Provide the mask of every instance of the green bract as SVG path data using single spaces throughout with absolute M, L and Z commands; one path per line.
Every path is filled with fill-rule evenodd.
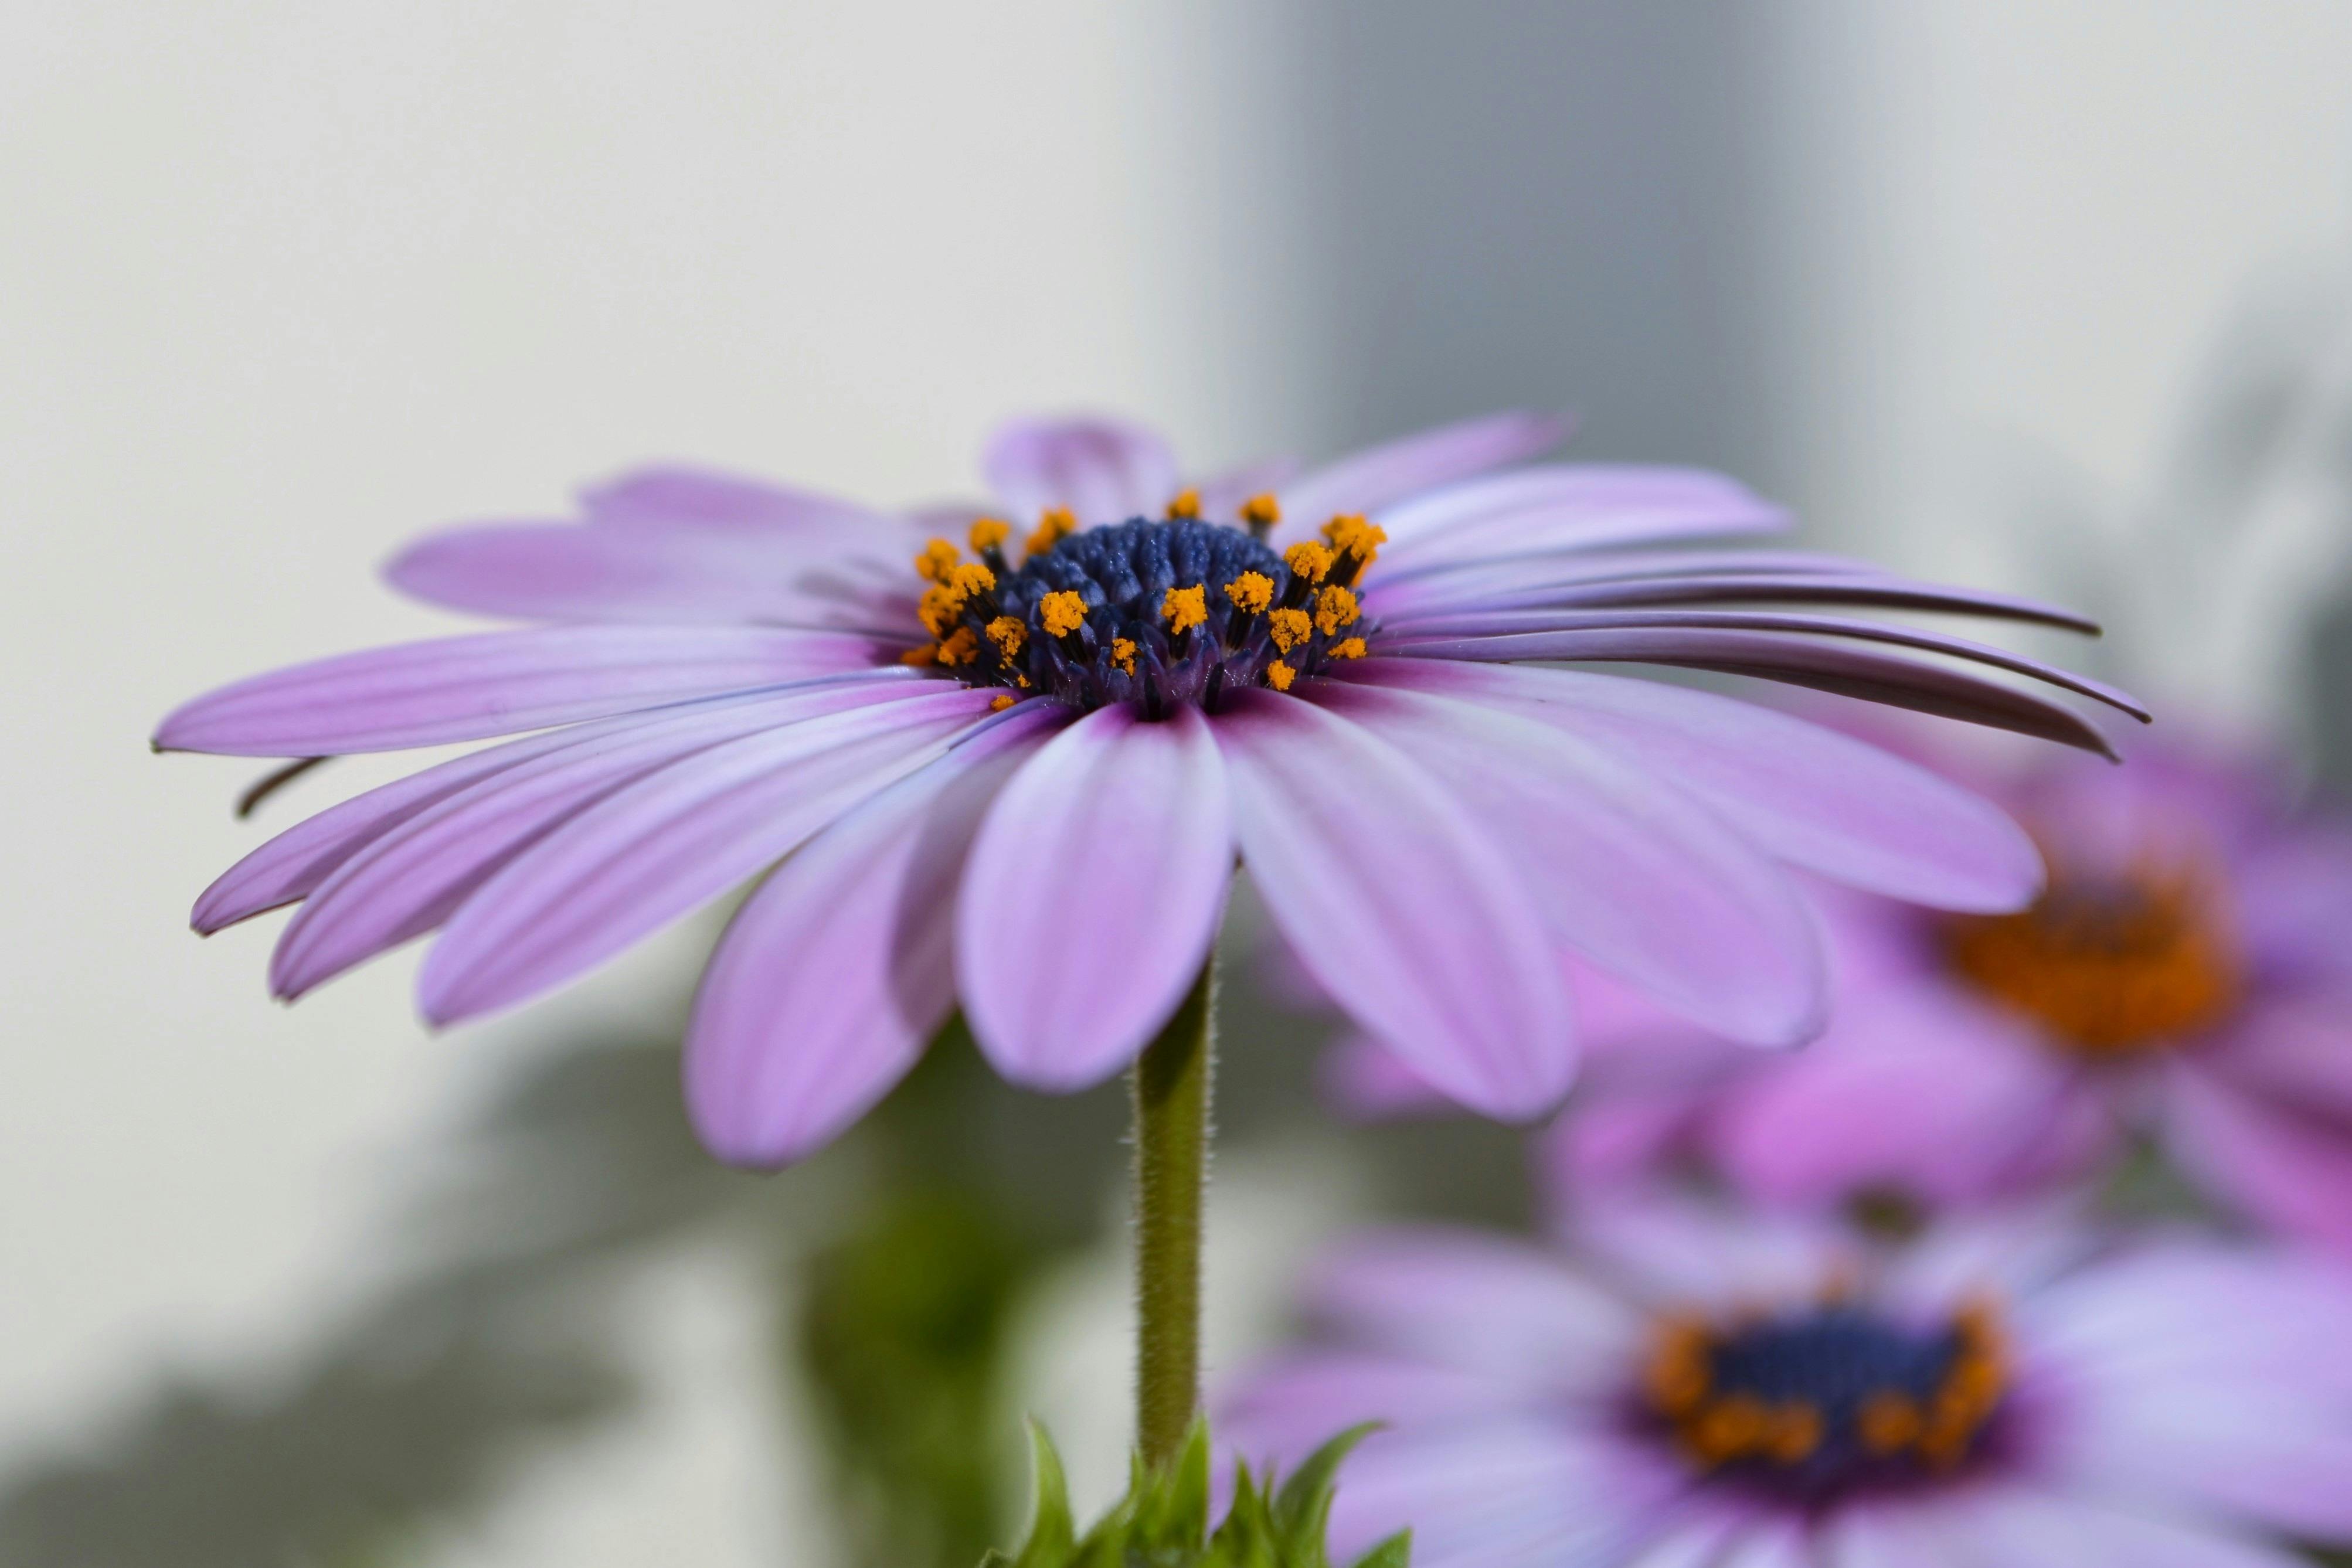
M 1331 1568 L 1324 1539 L 1339 1465 L 1372 1426 L 1354 1427 L 1324 1445 L 1279 1487 L 1272 1471 L 1260 1482 L 1244 1464 L 1237 1466 L 1233 1505 L 1213 1533 L 1209 1528 L 1210 1448 L 1206 1425 L 1195 1422 L 1175 1465 L 1154 1472 L 1137 1461 L 1128 1495 L 1081 1538 L 1076 1536 L 1063 1469 L 1050 1439 L 1035 1423 L 1031 1424 L 1036 1496 L 1030 1538 L 1015 1555 L 990 1552 L 980 1568 Z M 1407 1568 L 1410 1532 L 1401 1532 L 1377 1545 L 1350 1568 Z

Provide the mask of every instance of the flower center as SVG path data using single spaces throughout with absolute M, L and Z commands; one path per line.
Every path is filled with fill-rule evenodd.
M 950 541 L 935 538 L 915 562 L 927 582 L 920 615 L 935 641 L 907 654 L 908 663 L 939 667 L 970 685 L 1006 687 L 1000 707 L 1034 694 L 1087 711 L 1115 702 L 1134 702 L 1154 719 L 1187 702 L 1213 710 L 1223 691 L 1250 685 L 1283 690 L 1336 661 L 1365 656 L 1367 630 L 1353 587 L 1385 536 L 1360 517 L 1334 517 L 1320 542 L 1306 541 L 1278 554 L 1264 538 L 1278 516 L 1271 497 L 1244 503 L 1238 525 L 1201 519 L 1196 498 L 1188 491 L 1171 502 L 1165 519 L 1142 518 L 1079 531 L 1067 512 L 1047 512 L 1015 570 L 1006 558 L 1010 525 L 988 518 L 973 525 L 969 542 L 979 559 L 968 562 Z
M 2008 1385 L 2007 1357 L 1991 1308 L 1971 1304 L 1939 1324 L 1910 1328 L 1864 1308 L 1838 1301 L 1777 1316 L 1716 1324 L 1696 1317 L 1669 1317 L 1656 1326 L 1644 1381 L 1644 1417 L 1670 1434 L 1684 1456 L 1711 1477 L 1759 1486 L 1794 1500 L 1816 1503 L 1859 1489 L 1903 1486 L 1949 1475 L 1979 1454 Z
M 2041 1021 L 2063 1043 L 2084 1054 L 2109 1059 L 2168 1044 L 2216 1020 L 2234 1003 L 2239 990 L 2237 972 L 2207 895 L 2192 879 L 2178 875 L 2147 874 L 2123 878 L 2059 880 L 2036 904 L 2016 915 L 1954 922 L 1946 935 L 1946 956 L 1952 969 L 1981 992 Z

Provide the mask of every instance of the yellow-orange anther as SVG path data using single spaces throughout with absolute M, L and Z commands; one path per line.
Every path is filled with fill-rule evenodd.
M 945 538 L 930 539 L 913 561 L 918 576 L 928 581 L 943 582 L 960 559 L 960 553 L 955 546 Z
M 1039 603 L 1040 622 L 1047 633 L 1056 637 L 1065 636 L 1077 630 L 1086 619 L 1086 605 L 1081 594 L 1070 590 L 1045 594 Z
M 1367 656 L 1368 649 L 1365 640 L 1360 636 L 1348 638 L 1331 644 L 1327 650 L 1327 656 L 1336 659 L 1360 659 Z
M 1206 619 L 1205 584 L 1196 584 L 1186 588 L 1170 589 L 1164 595 L 1161 613 L 1171 632 L 1179 634 L 1204 623 Z
M 950 587 L 934 585 L 924 590 L 919 607 L 919 616 L 926 629 L 935 637 L 945 638 L 963 611 L 964 596 Z
M 1780 1406 L 1772 1411 L 1763 1443 L 1764 1452 L 1771 1458 L 1784 1465 L 1797 1465 L 1811 1456 L 1820 1448 L 1825 1428 L 1821 1412 L 1809 1403 L 1794 1402 Z
M 1016 699 L 1010 693 L 1001 693 L 992 699 L 990 706 L 992 712 L 1002 712 L 1013 706 Z
M 1133 640 L 1123 637 L 1115 637 L 1111 644 L 1110 660 L 1125 673 L 1130 675 L 1134 674 L 1137 645 Z
M 1277 648 L 1286 653 L 1307 640 L 1311 634 L 1312 625 L 1309 616 L 1303 610 L 1286 608 L 1274 610 L 1268 617 L 1270 633 Z
M 1247 613 L 1255 613 L 1264 611 L 1271 603 L 1274 588 L 1273 580 L 1264 574 L 1255 571 L 1244 571 L 1225 585 L 1224 591 L 1234 606 Z
M 1066 507 L 1053 507 L 1043 512 L 1039 524 L 1025 539 L 1025 548 L 1028 554 L 1034 556 L 1050 549 L 1063 538 L 1076 530 L 1076 520 L 1074 513 Z
M 967 598 L 974 594 L 992 591 L 997 583 L 992 570 L 985 565 L 974 562 L 962 564 L 954 568 L 947 580 L 948 587 Z
M 1872 1394 L 1861 1406 L 1856 1416 L 1856 1432 L 1866 1450 L 1884 1456 L 1900 1451 L 1918 1440 L 1924 1422 L 1916 1402 L 1899 1390 L 1886 1389 Z
M 1367 564 L 1372 560 L 1380 546 L 1387 541 L 1386 530 L 1370 523 L 1360 515 L 1336 515 L 1323 527 L 1322 535 L 1340 555 L 1353 554 Z
M 919 667 L 929 666 L 937 662 L 939 652 L 939 643 L 933 643 L 908 649 L 900 654 L 900 662 L 908 665 Z
M 1679 1318 L 1660 1324 L 1644 1375 L 1652 1404 L 1664 1414 L 1676 1418 L 1689 1415 L 1705 1401 L 1712 1386 L 1711 1340 L 1703 1322 Z
M 979 640 L 970 627 L 959 626 L 940 643 L 936 660 L 942 666 L 953 667 L 972 663 L 978 653 Z
M 1712 1464 L 1738 1458 L 1761 1447 L 1769 1434 L 1771 1413 L 1762 1401 L 1743 1392 L 1718 1399 L 1707 1404 L 1685 1427 L 1685 1435 L 1699 1456 Z
M 1290 689 L 1296 677 L 1296 671 L 1286 663 L 1278 660 L 1269 663 L 1265 672 L 1268 683 L 1276 692 L 1286 692 Z
M 970 528 L 968 537 L 971 547 L 978 553 L 1000 549 L 1011 532 L 1010 523 L 992 517 L 983 517 L 974 521 Z
M 1264 532 L 1280 520 L 1279 504 L 1270 492 L 1249 497 L 1239 507 L 1239 519 L 1254 531 Z
M 1328 547 L 1312 540 L 1294 544 L 1285 553 L 1285 563 L 1294 574 L 1309 582 L 1320 582 L 1328 573 L 1336 559 Z
M 1328 585 L 1321 590 L 1317 601 L 1315 624 L 1326 636 L 1334 635 L 1340 628 L 1353 624 L 1360 617 L 1360 612 L 1356 597 L 1350 590 L 1336 585 Z
M 985 629 L 988 637 L 1004 659 L 1009 660 L 1018 653 L 1027 636 L 1027 626 L 1020 619 L 1005 614 L 991 621 Z
M 1166 514 L 1170 520 L 1197 520 L 1201 515 L 1201 500 L 1197 489 L 1189 486 L 1181 490 L 1168 503 Z

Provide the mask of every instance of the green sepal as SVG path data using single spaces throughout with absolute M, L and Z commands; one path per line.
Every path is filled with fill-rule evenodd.
M 1031 1427 L 1036 1493 L 1030 1535 L 1016 1556 L 990 1552 L 981 1568 L 1331 1568 L 1325 1536 L 1340 1467 L 1348 1453 L 1375 1427 L 1368 1425 L 1342 1433 L 1319 1448 L 1279 1487 L 1273 1473 L 1258 1478 L 1245 1463 L 1236 1466 L 1232 1506 L 1213 1532 L 1209 1527 L 1211 1446 L 1206 1425 L 1196 1421 L 1174 1463 L 1160 1469 L 1133 1463 L 1129 1493 L 1080 1538 L 1075 1538 L 1065 1473 L 1049 1437 L 1033 1422 Z M 1402 1531 L 1375 1546 L 1351 1568 L 1409 1568 L 1410 1533 Z

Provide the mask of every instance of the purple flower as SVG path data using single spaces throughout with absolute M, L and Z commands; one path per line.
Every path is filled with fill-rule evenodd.
M 439 931 L 419 980 L 424 1013 L 440 1024 L 504 1008 L 559 984 L 772 867 L 730 927 L 704 979 L 687 1041 L 687 1098 L 703 1138 L 727 1159 L 782 1164 L 833 1137 L 902 1075 L 957 1000 L 996 1067 L 1020 1083 L 1062 1091 L 1098 1082 L 1132 1059 L 1184 994 L 1212 943 L 1237 851 L 1289 942 L 1350 1013 L 1461 1102 L 1504 1117 L 1538 1113 L 1563 1092 L 1576 1062 L 1562 955 L 1578 953 L 1729 1036 L 1790 1041 L 1817 1029 L 1822 1004 L 1818 940 L 1784 864 L 1947 909 L 2014 909 L 2039 885 L 2034 851 L 2002 814 L 1921 768 L 1821 727 L 1685 687 L 1507 664 L 1571 659 L 1675 664 L 1796 682 L 2099 748 L 2099 734 L 2065 706 L 1982 673 L 2015 672 L 2132 710 L 2127 697 L 2045 665 L 1941 634 L 1853 618 L 1853 606 L 1896 606 L 2081 625 L 2066 613 L 1999 597 L 1914 584 L 1826 557 L 1668 544 L 1777 528 L 1782 514 L 1722 477 L 1681 470 L 1528 464 L 1563 434 L 1556 419 L 1514 413 L 1418 434 L 1289 479 L 1270 469 L 1182 487 L 1166 445 L 1146 432 L 1103 420 L 1016 424 L 985 453 L 995 503 L 903 516 L 742 480 L 662 469 L 588 492 L 580 520 L 473 526 L 427 538 L 392 563 L 394 583 L 436 602 L 544 624 L 346 655 L 236 684 L 172 714 L 156 738 L 166 748 L 299 758 L 524 735 L 346 801 L 256 850 L 201 897 L 200 931 L 299 901 L 272 960 L 272 987 L 289 998 L 407 939 Z
M 1931 1232 L 1903 1251 L 1874 1250 L 1822 1222 L 1628 1202 L 1610 1207 L 1565 1254 L 1471 1233 L 1407 1232 L 1372 1237 L 1318 1273 L 1309 1301 L 1327 1341 L 1244 1382 L 1220 1431 L 1244 1458 L 1292 1458 L 1329 1431 L 1366 1418 L 1390 1422 L 1349 1460 L 1331 1521 L 1335 1555 L 1410 1523 L 1418 1568 L 1542 1563 L 1548 1568 L 2296 1568 L 2286 1541 L 2352 1540 L 2352 1280 L 2332 1262 L 2174 1240 L 2102 1248 L 2063 1227 L 2002 1218 Z
M 1601 984 L 1580 985 L 1590 1066 L 1544 1149 L 1565 1191 L 1696 1163 L 1763 1202 L 1821 1207 L 1882 1193 L 1935 1205 L 1981 1203 L 2082 1177 L 2139 1137 L 2155 1137 L 2197 1186 L 2238 1215 L 2314 1239 L 2352 1249 L 2352 824 L 2297 808 L 2276 781 L 2284 769 L 2224 749 L 2142 744 L 2122 769 L 2048 760 L 1996 792 L 2043 845 L 2052 882 L 2031 910 L 2000 918 L 1937 916 L 1880 900 L 1816 894 L 1831 939 L 1833 1002 L 1826 1031 L 1801 1053 L 1762 1054 Z M 1437 1097 L 1397 1059 L 1359 1037 L 1334 1057 L 1329 1076 L 1343 1103 L 1369 1114 L 1418 1108 Z

